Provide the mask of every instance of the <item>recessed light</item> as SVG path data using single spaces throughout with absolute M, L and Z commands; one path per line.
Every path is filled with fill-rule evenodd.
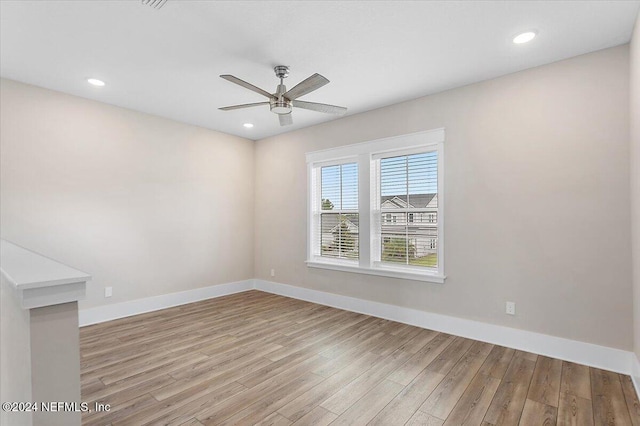
M 246 128 L 252 128 L 255 126 L 251 123 L 245 123 L 242 125 Z
M 101 80 L 93 78 L 86 79 L 88 83 L 94 86 L 100 87 L 105 86 L 105 82 Z
M 517 44 L 521 44 L 526 43 L 534 39 L 537 35 L 535 31 L 528 31 L 518 35 L 513 38 L 513 43 Z

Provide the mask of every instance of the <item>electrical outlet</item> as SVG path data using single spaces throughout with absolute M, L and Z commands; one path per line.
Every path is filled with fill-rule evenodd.
M 113 297 L 112 296 L 112 287 L 105 287 L 105 298 Z
M 515 315 L 516 310 L 515 303 L 515 302 L 506 301 L 506 314 L 511 315 Z
M 271 277 L 275 277 L 275 269 L 271 269 L 270 274 Z

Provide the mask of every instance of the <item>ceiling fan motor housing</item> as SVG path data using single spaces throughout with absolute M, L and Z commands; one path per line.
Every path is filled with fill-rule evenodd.
M 286 91 L 286 86 L 282 84 L 279 84 L 273 98 L 270 101 L 270 110 L 277 114 L 289 114 L 292 110 L 292 101 L 288 99 L 283 96 Z M 278 70 L 278 67 L 276 67 L 276 74 Z

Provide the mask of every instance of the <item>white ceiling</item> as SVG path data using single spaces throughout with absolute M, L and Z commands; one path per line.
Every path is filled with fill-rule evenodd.
M 313 111 L 293 110 L 294 126 L 280 128 L 277 118 L 266 106 L 228 112 L 216 110 L 221 106 L 264 101 L 263 97 L 217 77 L 221 74 L 232 74 L 273 93 L 278 82 L 271 68 L 280 63 L 291 67 L 291 74 L 285 82 L 289 88 L 315 72 L 325 75 L 332 83 L 300 99 L 346 106 L 353 114 L 551 62 L 629 42 L 640 1 L 505 1 L 483 2 L 319 1 L 198 1 L 170 0 L 158 11 L 137 1 L 89 1 L 0 1 L 0 72 L 4 77 L 257 140 L 258 139 L 337 118 Z M 534 28 L 540 35 L 529 44 L 516 45 L 511 42 L 513 35 Z M 108 85 L 99 89 L 86 84 L 88 76 L 104 80 Z M 256 124 L 253 129 L 242 128 L 245 122 Z

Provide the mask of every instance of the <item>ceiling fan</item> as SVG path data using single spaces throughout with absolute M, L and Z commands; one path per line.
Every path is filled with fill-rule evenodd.
M 293 107 L 306 109 L 321 112 L 341 115 L 346 113 L 347 108 L 333 105 L 311 102 L 301 101 L 297 99 L 329 83 L 329 80 L 321 75 L 316 73 L 299 83 L 288 91 L 283 83 L 284 78 L 287 78 L 289 74 L 289 67 L 281 65 L 274 67 L 275 75 L 280 79 L 280 84 L 276 87 L 276 92 L 272 94 L 232 75 L 220 75 L 221 78 L 236 84 L 267 97 L 269 101 L 223 107 L 218 109 L 225 111 L 253 107 L 263 105 L 269 105 L 272 112 L 278 115 L 281 126 L 291 125 L 293 123 L 291 114 Z

